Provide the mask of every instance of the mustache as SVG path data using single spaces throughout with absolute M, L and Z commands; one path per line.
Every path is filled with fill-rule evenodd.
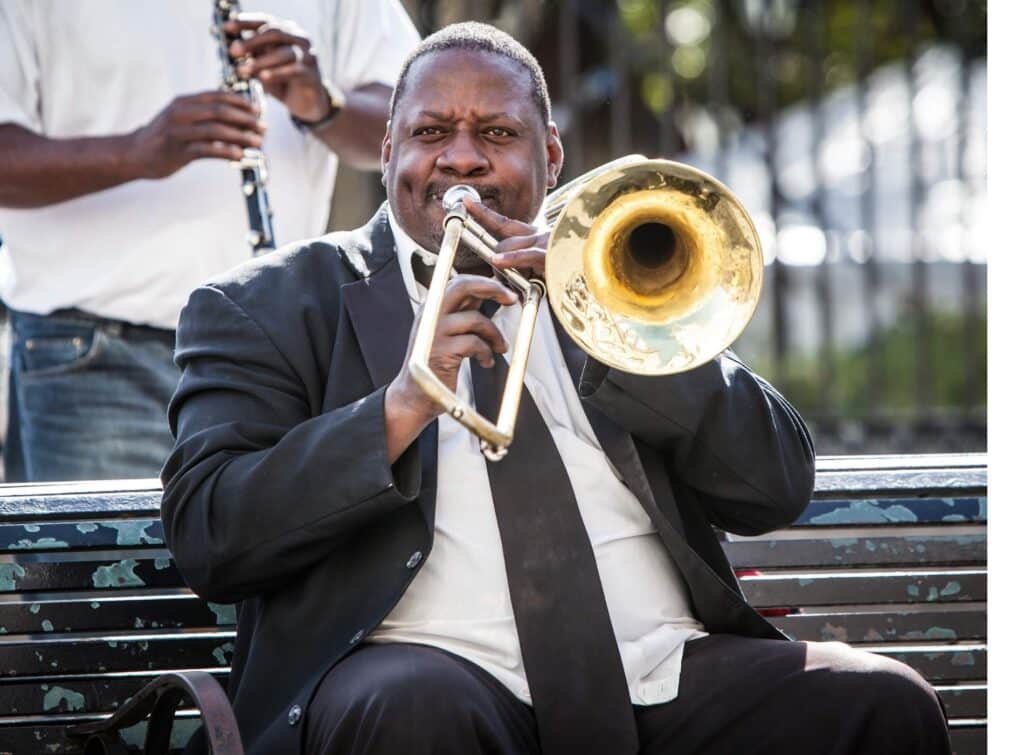
M 425 195 L 428 200 L 433 199 L 441 200 L 447 190 L 453 186 L 461 184 L 470 186 L 477 191 L 480 196 L 481 200 L 492 200 L 500 202 L 503 196 L 503 192 L 499 187 L 491 185 L 479 185 L 468 182 L 453 182 L 449 183 L 431 182 L 426 187 Z

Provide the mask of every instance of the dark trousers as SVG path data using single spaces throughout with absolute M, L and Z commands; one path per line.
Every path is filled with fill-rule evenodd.
M 917 673 L 903 664 L 837 643 L 804 643 L 713 635 L 686 644 L 678 697 L 671 702 L 652 706 L 634 706 L 642 751 L 646 755 L 826 754 L 852 753 L 937 755 L 951 752 L 942 706 L 932 689 Z M 505 755 L 539 753 L 532 710 L 476 665 L 437 649 L 417 644 L 365 645 L 336 666 L 325 678 L 312 702 L 306 724 L 305 752 L 312 755 L 491 753 Z

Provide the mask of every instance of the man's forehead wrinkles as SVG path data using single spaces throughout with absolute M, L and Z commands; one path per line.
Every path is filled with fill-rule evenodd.
M 501 112 L 488 113 L 478 116 L 478 120 L 488 122 L 498 120 L 511 120 L 521 123 L 525 122 L 523 118 L 513 113 L 505 111 L 499 111 Z
M 454 116 L 454 111 L 450 110 L 446 111 L 438 111 L 425 109 L 420 111 L 420 117 L 430 118 L 436 120 L 443 120 L 441 121 L 451 120 Z
M 443 111 L 424 109 L 419 111 L 419 117 L 441 121 L 450 121 L 466 119 L 470 119 L 482 122 L 491 122 L 499 120 L 510 120 L 521 124 L 525 122 L 521 116 L 506 111 L 488 112 L 480 112 L 473 108 L 468 108 L 466 113 L 457 113 L 454 109 Z

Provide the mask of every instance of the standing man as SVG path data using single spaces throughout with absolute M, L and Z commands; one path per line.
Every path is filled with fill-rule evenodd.
M 472 184 L 484 201 L 467 210 L 500 241 L 497 265 L 544 273 L 548 232 L 530 225 L 562 167 L 562 149 L 540 67 L 528 51 L 505 34 L 481 24 L 459 24 L 424 39 L 400 73 L 382 153 L 388 202 L 364 228 L 290 246 L 196 289 L 182 315 L 177 356 L 184 373 L 169 412 L 177 443 L 165 467 L 162 515 L 168 544 L 187 583 L 206 600 L 241 603 L 229 691 L 249 755 L 352 754 L 734 755 L 738 753 L 940 755 L 950 749 L 938 697 L 921 677 L 902 664 L 836 643 L 790 642 L 745 601 L 711 525 L 748 536 L 795 521 L 813 490 L 814 453 L 805 425 L 783 397 L 728 352 L 689 372 L 657 378 L 626 374 L 586 358 L 542 307 L 530 353 L 515 440 L 504 460 L 488 465 L 471 433 L 442 412 L 410 377 L 406 349 L 442 232 L 442 196 L 452 184 Z M 470 255 L 461 254 L 445 294 L 429 364 L 446 385 L 490 417 L 520 308 L 516 297 Z
M 278 244 L 319 235 L 325 229 L 338 158 L 358 168 L 376 168 L 391 90 L 401 63 L 419 37 L 398 0 L 253 0 L 227 31 L 244 34 L 231 55 L 249 59 L 240 73 L 260 79 L 268 95 L 265 113 L 256 112 L 241 96 L 221 91 L 217 45 L 210 34 L 213 0 L 62 2 L 54 0 L 0 0 L 0 234 L 5 242 L 0 260 L 0 295 L 9 308 L 12 327 L 10 429 L 4 451 L 8 479 L 50 480 L 147 477 L 156 475 L 173 441 L 166 428 L 166 407 L 179 375 L 172 358 L 178 313 L 196 284 L 249 258 L 247 222 L 237 161 L 245 147 L 262 148 L 269 166 L 268 194 Z

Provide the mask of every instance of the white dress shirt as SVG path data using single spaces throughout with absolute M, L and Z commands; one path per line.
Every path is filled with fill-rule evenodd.
M 617 475 L 594 434 L 568 372 L 547 306 L 540 309 L 525 381 L 561 455 L 593 547 L 632 702 L 641 706 L 666 702 L 676 698 L 685 640 L 707 634 L 692 613 L 687 589 L 643 507 Z M 372 642 L 405 642 L 431 645 L 468 659 L 493 675 L 521 700 L 531 702 L 510 599 L 501 543 L 484 459 L 477 438 L 445 413 L 439 418 L 437 495 L 433 549 L 397 606 L 367 639 Z M 421 307 L 426 291 L 413 277 L 410 258 L 418 246 L 399 227 L 388 210 L 401 270 L 414 312 Z M 521 312 L 519 304 L 499 309 L 492 319 L 511 345 Z M 457 389 L 460 398 L 472 404 L 472 380 L 468 359 L 460 367 Z
M 162 180 L 138 180 L 45 207 L 26 209 L 0 208 L 0 296 L 14 309 L 40 314 L 72 306 L 109 318 L 173 328 L 192 289 L 252 256 L 245 237 L 249 227 L 238 167 L 224 160 L 201 159 Z M 0 123 L 12 123 L 53 139 L 127 134 L 148 122 L 177 96 L 220 88 L 222 71 L 211 32 L 213 4 L 210 0 L 93 0 L 85 3 L 56 0 L 1 0 L 0 5 Z M 296 23 L 310 35 L 323 77 L 345 90 L 377 82 L 393 85 L 405 57 L 418 42 L 418 34 L 398 0 L 245 0 L 243 10 L 263 12 Z M 336 171 L 336 157 L 316 136 L 296 130 L 283 104 L 268 95 L 264 119 L 268 126 L 263 145 L 269 172 L 268 193 L 277 245 L 320 235 L 325 230 Z

